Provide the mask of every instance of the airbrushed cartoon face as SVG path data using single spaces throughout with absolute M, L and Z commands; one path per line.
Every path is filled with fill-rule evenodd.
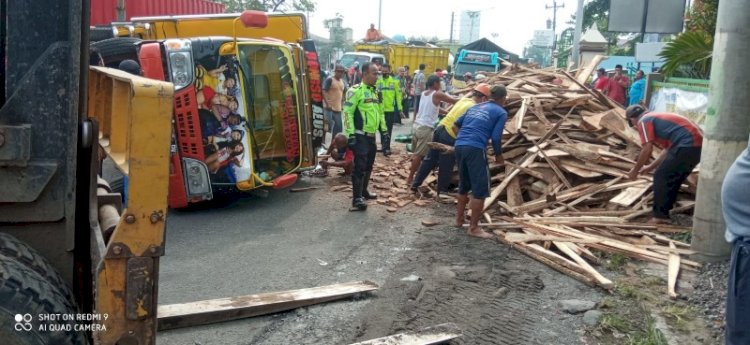
M 195 84 L 202 139 L 204 143 L 203 151 L 206 163 L 209 169 L 212 184 L 221 183 L 235 183 L 251 179 L 251 158 L 244 148 L 249 147 L 246 124 L 245 103 L 243 95 L 237 82 L 240 76 L 236 56 L 220 56 L 218 51 L 213 55 L 208 55 L 198 59 L 195 66 L 196 79 Z

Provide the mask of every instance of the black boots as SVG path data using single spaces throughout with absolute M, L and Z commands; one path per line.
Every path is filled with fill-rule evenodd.
M 364 178 L 368 175 L 362 176 L 364 177 L 359 176 L 358 177 L 356 173 L 352 175 L 352 187 L 353 191 L 352 206 L 353 210 L 363 211 L 367 209 L 367 205 L 363 196 Z
M 368 190 L 369 180 L 370 182 L 371 171 L 369 171 L 365 173 L 363 184 L 362 193 L 363 197 L 368 200 L 373 200 L 377 199 L 377 194 L 373 193 L 370 193 Z

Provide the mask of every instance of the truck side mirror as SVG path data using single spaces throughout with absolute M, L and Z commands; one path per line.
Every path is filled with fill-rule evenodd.
M 245 10 L 240 14 L 240 20 L 246 28 L 265 28 L 268 24 L 268 17 L 266 13 L 261 11 Z

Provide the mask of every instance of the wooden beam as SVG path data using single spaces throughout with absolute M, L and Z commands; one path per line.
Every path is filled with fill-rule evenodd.
M 452 323 L 444 323 L 417 331 L 411 331 L 365 341 L 351 344 L 352 345 L 425 345 L 440 344 L 462 336 L 462 332 L 456 324 Z
M 233 297 L 159 306 L 157 310 L 158 324 L 158 330 L 164 330 L 202 325 L 280 312 L 321 303 L 350 297 L 356 294 L 371 291 L 378 289 L 378 285 L 369 281 L 356 281 L 351 282 L 318 287 Z
M 680 265 L 680 255 L 672 251 L 677 249 L 674 243 L 670 241 L 669 247 L 670 251 L 668 259 L 668 294 L 670 298 L 677 298 L 678 296 L 675 290 L 677 278 L 679 273 Z
M 577 263 L 581 267 L 589 273 L 596 280 L 598 285 L 608 290 L 613 288 L 614 286 L 613 282 L 602 275 L 591 266 L 582 258 L 571 248 L 569 243 L 565 242 L 553 241 L 554 245 L 562 252 L 567 255 Z

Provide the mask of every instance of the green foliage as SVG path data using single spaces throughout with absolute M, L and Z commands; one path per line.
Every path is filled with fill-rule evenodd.
M 612 254 L 608 261 L 606 265 L 608 270 L 614 271 L 618 271 L 622 269 L 628 261 L 627 257 L 621 254 L 617 253 L 613 254 Z
M 625 333 L 630 331 L 632 327 L 631 322 L 626 317 L 613 313 L 606 313 L 600 323 L 599 327 L 603 329 L 603 330 L 616 331 L 621 333 Z
M 293 11 L 312 12 L 315 8 L 315 2 L 312 0 L 293 0 L 289 1 L 285 0 L 213 0 L 225 4 L 227 12 L 240 12 L 246 10 L 257 10 L 269 12 L 278 11 Z
M 709 79 L 713 49 L 713 38 L 705 32 L 699 31 L 693 32 L 685 32 L 681 34 L 674 40 L 668 43 L 659 55 L 661 57 L 665 59 L 666 63 L 662 68 L 667 75 L 677 75 L 692 78 L 705 79 Z
M 661 331 L 655 327 L 653 319 L 649 317 L 647 323 L 648 321 L 648 327 L 645 333 L 639 333 L 628 342 L 628 345 L 669 345 L 668 341 Z
M 687 31 L 701 31 L 707 33 L 713 37 L 715 35 L 719 0 L 701 0 L 699 1 L 695 1 L 688 14 Z

